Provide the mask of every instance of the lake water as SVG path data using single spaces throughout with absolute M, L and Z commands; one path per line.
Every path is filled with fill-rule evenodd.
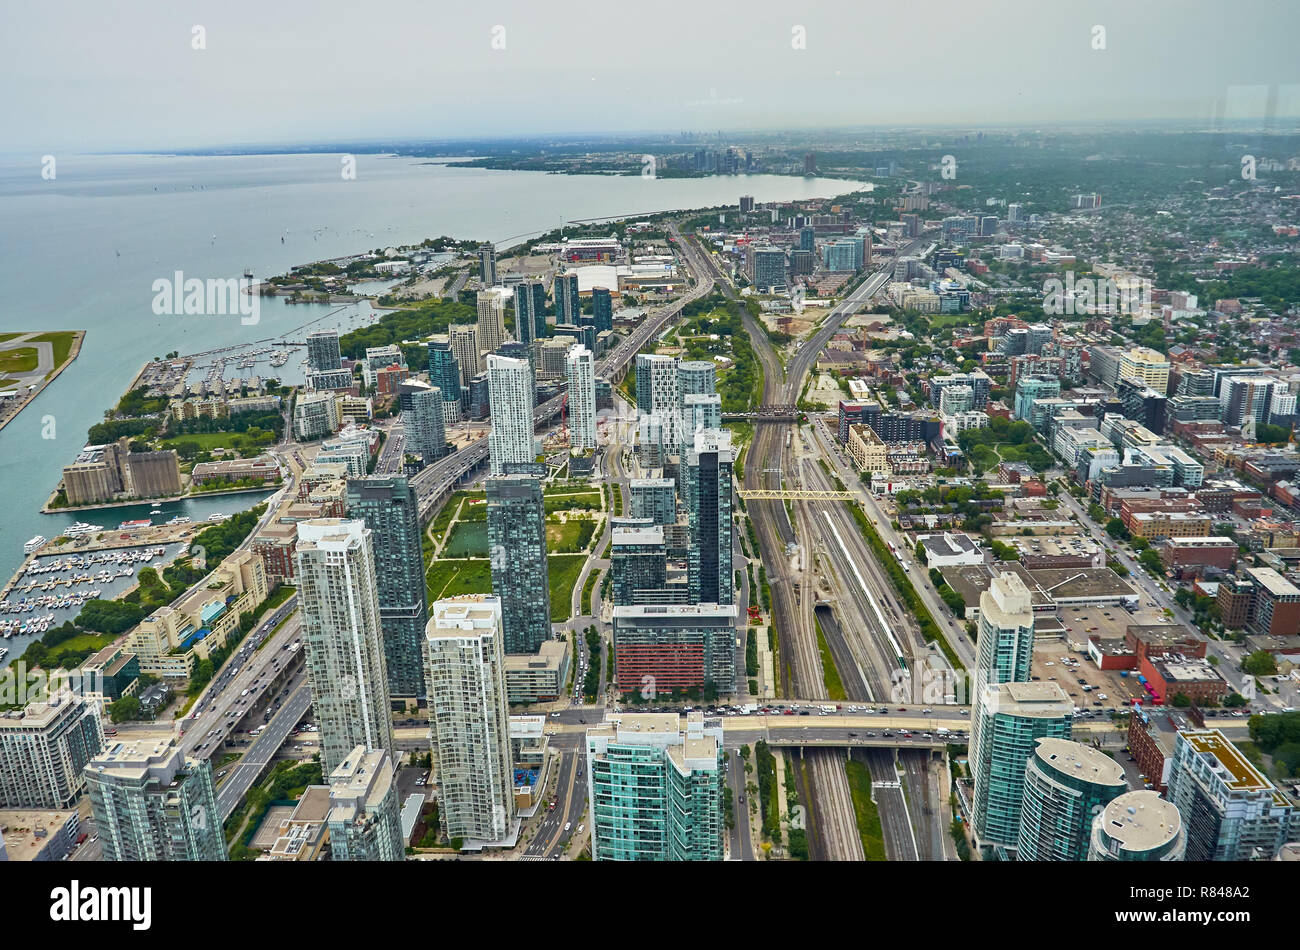
M 107 525 L 148 515 L 148 506 L 45 516 L 37 511 L 85 440 L 85 434 L 149 359 L 177 349 L 182 355 L 291 336 L 304 325 L 348 329 L 374 318 L 370 306 L 289 305 L 283 298 L 262 298 L 258 324 L 245 326 L 238 316 L 155 316 L 153 281 L 164 278 L 235 279 L 250 268 L 258 278 L 279 274 L 298 264 L 441 236 L 512 242 L 571 221 L 732 204 L 744 193 L 761 201 L 836 196 L 863 186 L 855 182 L 776 176 L 740 176 L 691 179 L 559 175 L 445 167 L 422 159 L 359 155 L 355 180 L 342 178 L 340 155 L 299 155 L 186 157 L 153 155 L 57 156 L 56 179 L 42 179 L 40 156 L 0 158 L 0 283 L 9 295 L 0 307 L 0 331 L 86 329 L 79 358 L 0 434 L 0 487 L 6 504 L 0 522 L 0 577 L 7 579 L 22 561 L 22 544 L 37 533 L 51 538 L 77 519 Z M 166 517 L 182 513 L 197 521 L 214 512 L 233 513 L 263 496 L 239 495 L 166 505 Z M 247 372 L 295 381 L 299 351 L 279 372 L 262 363 Z

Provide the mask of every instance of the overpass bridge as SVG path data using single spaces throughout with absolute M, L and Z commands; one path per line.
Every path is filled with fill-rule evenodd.
M 806 415 L 794 405 L 767 405 L 758 407 L 742 412 L 722 412 L 722 420 L 727 421 L 737 421 L 746 420 L 750 421 L 771 422 L 781 421 L 790 422 L 796 421 Z

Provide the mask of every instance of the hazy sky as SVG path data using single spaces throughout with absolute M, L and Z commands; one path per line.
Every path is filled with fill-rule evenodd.
M 369 139 L 874 125 L 991 125 L 1164 117 L 1208 122 L 1218 101 L 1227 101 L 1229 116 L 1261 116 L 1268 86 L 1278 85 L 1278 112 L 1300 115 L 1300 60 L 1294 46 L 1300 19 L 1298 0 L 1098 0 L 1004 0 L 796 2 L 792 0 L 544 2 L 488 0 L 227 0 L 192 2 L 169 0 L 8 0 L 0 11 L 0 151 L 186 147 Z M 1105 27 L 1105 50 L 1093 50 L 1094 25 Z M 806 49 L 792 49 L 796 25 L 805 29 Z M 195 25 L 204 27 L 206 49 L 193 49 Z M 504 28 L 504 49 L 492 48 L 497 26 Z

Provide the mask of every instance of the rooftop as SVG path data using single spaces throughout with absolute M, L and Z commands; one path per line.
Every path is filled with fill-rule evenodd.
M 1225 784 L 1230 790 L 1258 792 L 1274 789 L 1272 783 L 1261 774 L 1237 748 L 1217 729 L 1183 731 L 1179 735 L 1198 755 L 1212 759 Z
M 1121 850 L 1125 852 L 1140 853 L 1156 849 L 1177 837 L 1181 829 L 1182 818 L 1176 807 L 1153 790 L 1137 790 L 1122 794 L 1106 805 L 1099 818 L 1107 835 L 1121 844 Z

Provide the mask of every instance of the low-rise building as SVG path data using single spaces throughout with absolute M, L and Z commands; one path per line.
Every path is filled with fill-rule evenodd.
M 536 654 L 506 654 L 504 664 L 507 696 L 509 705 L 518 705 L 554 701 L 564 693 L 569 671 L 569 649 L 567 641 L 552 640 L 543 641 Z

